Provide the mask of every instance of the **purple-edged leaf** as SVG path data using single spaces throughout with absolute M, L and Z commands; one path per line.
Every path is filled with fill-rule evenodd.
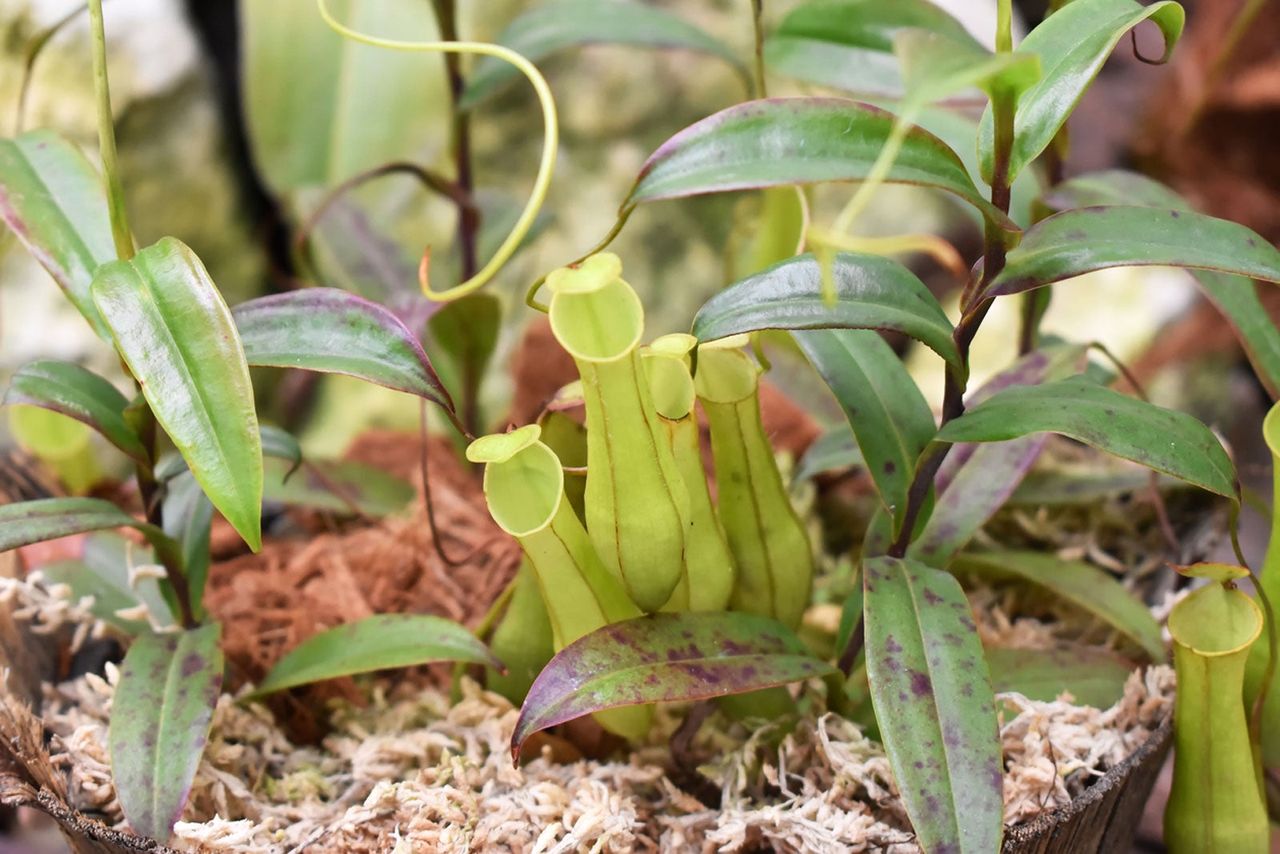
M 912 560 L 878 557 L 864 561 L 865 623 L 865 656 L 873 702 L 887 754 L 919 844 L 926 851 L 999 852 L 1003 827 L 1002 764 L 993 693 L 969 605 L 955 577 Z
M 292 368 L 350 375 L 378 385 L 422 397 L 452 411 L 453 404 L 417 339 L 393 313 L 371 301 L 340 290 L 328 288 L 309 288 L 255 299 L 237 306 L 233 314 L 250 365 Z
M 1208 298 L 1230 321 L 1259 379 L 1274 398 L 1280 397 L 1280 333 L 1258 296 L 1255 283 L 1246 277 L 1205 270 L 1192 270 L 1193 275 Z M 1182 210 L 1191 209 L 1186 201 L 1171 189 L 1146 176 L 1122 170 L 1108 170 L 1079 176 L 1055 187 L 1040 200 L 1041 205 L 1050 210 L 1114 204 L 1139 204 Z
M 1075 703 L 1105 710 L 1122 698 L 1126 681 L 1136 668 L 1135 663 L 1106 649 L 1078 645 L 1049 649 L 992 648 L 985 651 L 995 693 L 1017 692 L 1034 701 L 1052 702 L 1065 692 L 1071 695 Z
M 1175 266 L 1240 275 L 1280 283 L 1280 250 L 1243 225 L 1185 210 L 1134 205 L 1077 208 L 1053 215 L 1027 230 L 1020 244 L 1008 253 L 1006 265 L 988 286 L 984 296 L 994 297 L 1024 292 L 1101 269 L 1132 266 Z
M 1155 661 L 1165 661 L 1166 653 L 1159 626 L 1146 606 L 1113 577 L 1103 570 L 1085 562 L 1061 559 L 1051 554 L 1021 551 L 1002 551 L 998 552 L 974 552 L 958 555 L 951 568 L 956 574 L 973 576 L 986 581 L 1015 581 L 1033 584 L 1085 611 L 1116 629 L 1140 647 Z
M 1185 14 L 1177 2 L 1158 2 L 1145 6 L 1133 0 L 1073 0 L 1050 15 L 1021 42 L 1014 54 L 1033 54 L 1040 57 L 1043 73 L 1039 83 L 1020 95 L 1016 107 L 1013 148 L 1010 154 L 1009 173 L 1010 180 L 1045 150 L 1062 127 L 1120 39 L 1141 22 L 1150 19 L 1160 28 L 1165 40 L 1164 60 L 1169 58 L 1182 31 Z M 983 174 L 988 181 L 992 171 L 993 147 L 992 115 L 989 108 L 983 117 L 978 142 Z
M 904 29 L 910 28 L 939 33 L 961 39 L 969 36 L 962 24 L 937 6 L 924 0 L 896 0 L 892 3 L 872 2 L 865 0 L 815 0 L 801 5 L 790 11 L 766 42 L 765 58 L 769 71 L 807 82 L 862 94 L 895 98 L 903 94 L 901 73 L 893 49 L 893 36 Z
M 513 20 L 498 38 L 498 43 L 508 47 L 535 63 L 570 47 L 600 43 L 656 48 L 674 48 L 695 51 L 723 59 L 745 76 L 747 72 L 734 52 L 727 46 L 700 29 L 669 12 L 641 2 L 620 2 L 602 3 L 597 0 L 557 0 L 530 9 Z M 480 57 L 459 102 L 459 109 L 472 109 L 508 83 L 520 77 L 519 71 L 508 62 L 492 57 Z
M 401 512 L 417 497 L 413 485 L 378 468 L 353 461 L 314 460 L 290 476 L 290 467 L 283 461 L 269 459 L 264 461 L 265 474 L 264 501 L 343 514 L 361 514 L 378 519 Z
M 1036 435 L 1006 442 L 980 445 L 962 445 L 951 450 L 935 480 L 938 500 L 923 530 L 912 544 L 909 556 L 929 565 L 945 567 L 950 560 L 1009 499 L 1039 456 L 1048 436 Z M 967 398 L 966 405 L 975 406 L 1007 388 L 1036 384 L 1079 373 L 1085 367 L 1087 348 L 1080 345 L 1060 345 L 1028 353 L 1009 368 L 995 376 Z
M 735 283 L 711 297 L 696 314 L 691 332 L 703 342 L 761 329 L 874 329 L 899 331 L 922 342 L 954 366 L 961 363 L 952 337 L 953 327 L 940 305 L 922 282 L 902 265 L 888 258 L 857 253 L 837 253 L 831 266 L 837 300 L 832 306 L 823 302 L 820 264 L 811 253 L 791 258 Z
M 428 615 L 390 614 L 373 616 L 312 635 L 288 653 L 274 666 L 251 696 L 258 697 L 299 685 L 356 674 L 443 661 L 463 662 L 501 668 L 500 664 L 483 644 L 461 625 L 446 619 Z
M 939 494 L 934 509 L 921 533 L 913 541 L 908 551 L 908 556 L 930 565 L 946 567 L 951 560 L 1007 501 L 1040 455 L 1048 439 L 1047 435 L 1039 434 L 1004 442 L 976 446 L 950 481 L 946 492 Z
M 1044 432 L 1059 433 L 1105 452 L 1137 463 L 1234 500 L 1236 493 L 1235 469 L 1225 450 L 1209 428 L 1187 414 L 1158 407 L 1097 384 L 1085 378 L 1076 377 L 1035 386 L 1017 386 L 1003 390 L 942 427 L 936 438 L 943 442 L 998 442 Z
M 137 253 L 131 260 L 103 264 L 96 273 L 91 290 L 94 301 L 113 335 L 119 353 L 141 386 L 146 402 L 208 497 L 254 551 L 261 545 L 262 451 L 252 385 L 245 356 L 229 310 L 197 255 L 177 239 L 165 238 Z
M 624 212 L 641 203 L 706 194 L 777 186 L 865 180 L 896 123 L 894 115 L 861 102 L 837 98 L 780 98 L 746 102 L 722 111 L 700 121 L 673 136 L 648 159 L 623 207 Z M 919 128 L 912 127 L 884 181 L 927 186 L 946 191 L 973 205 L 988 219 L 1007 230 L 1016 231 L 1016 226 L 977 190 L 959 156 L 938 138 Z
M 0 217 L 30 252 L 50 274 L 100 337 L 110 340 L 110 334 L 90 296 L 90 285 L 97 266 L 116 257 L 110 227 L 105 186 L 101 177 L 75 144 L 51 131 L 37 130 L 12 139 L 0 139 Z
M 575 641 L 559 652 L 539 675 L 528 693 L 512 738 L 513 756 L 531 734 L 582 716 L 607 709 L 664 702 L 698 700 L 763 689 L 826 674 L 834 668 L 815 657 L 789 629 L 770 618 L 738 612 L 660 613 L 608 625 Z
M 25 365 L 15 373 L 2 401 L 3 405 L 23 404 L 44 408 L 80 421 L 97 431 L 116 447 L 136 461 L 146 463 L 150 457 L 137 434 L 124 418 L 124 411 L 128 404 L 127 399 L 107 380 L 87 369 L 75 364 L 50 360 L 40 360 Z
M 74 497 L 70 498 L 53 498 L 13 503 L 0 506 L 0 552 L 76 534 L 125 527 L 139 531 L 162 556 L 181 567 L 181 552 L 178 544 L 158 528 L 134 518 L 110 502 L 102 499 Z
M 140 636 L 131 646 L 121 666 L 119 683 L 114 694 L 108 734 L 113 780 L 120 805 L 132 831 L 162 843 L 167 842 L 187 800 L 206 742 L 222 684 L 223 656 L 219 647 L 220 625 L 214 624 L 178 633 Z
M 933 414 L 899 357 L 877 332 L 862 330 L 815 330 L 794 333 L 795 340 L 831 389 L 846 415 L 866 466 L 884 505 L 890 509 L 903 507 L 917 459 L 937 431 Z

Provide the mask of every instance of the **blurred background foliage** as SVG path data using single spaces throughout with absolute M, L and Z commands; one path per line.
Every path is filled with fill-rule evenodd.
M 300 226 L 334 185 L 387 161 L 408 160 L 446 176 L 455 175 L 450 104 L 444 60 L 437 55 L 391 53 L 343 41 L 322 24 L 311 0 L 240 0 L 239 4 L 172 0 L 110 0 L 107 8 L 112 84 L 129 207 L 141 242 L 176 233 L 200 254 L 230 303 L 307 283 L 346 286 L 412 315 L 418 258 L 431 247 L 433 284 L 442 287 L 458 282 L 457 212 L 452 202 L 401 173 L 373 180 L 337 201 L 315 227 L 303 264 L 295 240 Z M 473 315 L 497 318 L 495 365 L 504 367 L 533 313 L 522 306 L 523 289 L 540 274 L 580 255 L 609 230 L 620 202 L 648 154 L 676 130 L 749 96 L 742 77 L 730 64 L 710 55 L 600 45 L 561 51 L 542 63 L 561 110 L 562 139 L 556 176 L 537 235 L 490 286 L 503 310 Z M 761 202 L 757 193 L 644 205 L 614 245 L 647 308 L 651 335 L 685 329 L 696 307 L 730 280 L 733 254 L 755 238 L 744 229 Z M 1098 273 L 1089 284 L 1058 291 L 1045 330 L 1096 335 L 1128 360 L 1140 357 L 1168 323 L 1187 314 L 1195 295 L 1185 274 L 1149 269 Z M 523 203 L 538 162 L 542 119 L 527 84 L 517 79 L 469 113 L 476 198 L 483 211 L 482 262 Z M 40 269 L 7 234 L 0 235 L 0 374 L 38 356 L 78 359 L 109 373 L 115 358 L 98 344 Z M 366 426 L 414 426 L 418 408 L 393 393 L 337 378 L 314 381 L 288 376 L 260 383 L 264 414 L 299 430 L 310 453 L 336 455 Z M 35 65 L 22 126 L 58 128 L 95 155 L 86 22 L 79 19 L 57 35 Z M 978 229 L 955 204 L 925 190 L 886 186 L 858 227 L 865 234 L 931 231 L 947 235 L 967 258 L 976 254 Z M 0 0 L 0 129 L 13 133 L 27 47 L 37 35 L 76 6 L 78 0 Z M 431 0 L 339 0 L 333 11 L 362 30 L 397 38 L 434 38 L 439 32 Z M 1090 127 L 1071 157 L 1092 169 L 1125 162 L 1144 111 L 1104 103 L 1080 114 Z M 654 3 L 707 31 L 749 63 L 753 38 L 748 0 L 664 0 Z M 458 31 L 463 38 L 496 40 L 513 18 L 539 4 L 530 0 L 459 2 Z M 1128 48 L 1119 49 L 1097 90 L 1138 105 L 1167 75 L 1165 69 L 1140 69 Z M 1162 401 L 1183 404 L 1189 387 L 1202 408 L 1230 408 L 1230 386 L 1176 371 L 1172 380 L 1154 373 Z M 974 346 L 979 374 L 1005 363 L 1012 352 L 1017 313 L 1011 302 L 1007 318 L 995 312 Z M 482 427 L 502 426 L 512 390 L 507 370 L 490 370 L 482 390 Z M 994 0 L 949 0 L 943 4 L 988 42 L 994 27 Z M 780 363 L 777 380 L 822 417 L 828 403 L 805 372 Z M 914 371 L 940 395 L 941 368 L 922 352 L 907 355 Z M 814 195 L 815 216 L 833 211 L 847 199 L 848 188 L 834 187 Z M 913 265 L 938 292 L 954 288 L 954 276 L 926 261 Z M 823 91 L 771 75 L 771 96 Z M 427 335 L 426 346 L 450 386 L 461 381 Z M 798 1 L 766 2 L 768 26 L 775 25 Z M 1044 11 L 1027 2 L 1021 12 L 1033 18 Z

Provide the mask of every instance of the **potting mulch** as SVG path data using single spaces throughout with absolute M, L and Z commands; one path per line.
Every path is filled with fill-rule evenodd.
M 775 724 L 735 725 L 714 716 L 703 726 L 688 752 L 712 790 L 693 793 L 673 782 L 688 777 L 672 766 L 670 742 L 679 719 L 665 710 L 651 740 L 622 759 L 561 761 L 552 742 L 518 769 L 512 765 L 508 744 L 517 713 L 507 701 L 465 680 L 457 705 L 440 689 L 386 678 L 363 706 L 332 698 L 331 732 L 317 745 L 292 742 L 262 705 L 238 705 L 229 693 L 220 699 L 209 744 L 173 845 L 191 851 L 327 852 L 752 850 L 762 845 L 784 852 L 884 851 L 899 854 L 917 850 L 882 748 L 852 722 L 831 714 L 810 713 L 785 735 Z M 1133 674 L 1119 703 L 1105 710 L 1003 694 L 1006 822 L 1023 823 L 1066 803 L 1144 742 L 1172 710 L 1173 670 L 1159 665 Z M 26 780 L 0 775 L 7 801 L 22 802 L 35 791 L 28 780 L 39 779 L 54 801 L 115 828 L 125 827 L 110 779 L 106 732 L 117 669 L 108 664 L 105 678 L 91 674 L 45 689 L 39 721 L 13 694 L 6 694 L 0 727 L 7 743 L 25 731 L 38 753 Z M 4 581 L 4 593 L 19 614 L 45 632 L 87 638 L 94 633 L 87 611 L 43 588 L 36 577 Z M 1051 644 L 1056 641 L 1047 624 L 1005 616 L 989 592 L 975 613 L 985 638 Z M 52 735 L 46 751 L 37 738 L 42 729 Z

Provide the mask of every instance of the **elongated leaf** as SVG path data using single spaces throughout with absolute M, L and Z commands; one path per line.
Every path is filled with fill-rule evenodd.
M 144 602 L 159 626 L 173 624 L 173 618 L 156 579 L 147 577 L 130 578 L 130 568 L 155 563 L 155 556 L 152 550 L 115 533 L 99 532 L 86 537 L 81 557 L 40 566 L 39 572 L 49 584 L 60 584 L 68 586 L 73 601 L 80 601 L 89 596 L 94 601 L 89 610 L 94 616 L 131 636 L 139 635 L 152 629 L 147 620 L 135 619 L 131 611 Z
M 261 538 L 262 451 L 252 387 L 244 354 L 231 314 L 200 260 L 188 247 L 174 238 L 165 238 L 139 252 L 131 261 L 106 263 L 98 270 L 91 288 L 95 303 L 112 332 L 121 356 L 141 384 L 145 400 L 211 501 L 252 549 L 260 548 Z
M 789 259 L 727 287 L 708 300 L 695 317 L 691 333 L 704 342 L 759 329 L 875 329 L 899 331 L 921 341 L 953 365 L 959 365 L 959 356 L 952 339 L 952 327 L 944 311 L 922 282 L 898 262 L 879 256 L 856 253 L 837 253 L 832 269 L 837 301 L 830 307 L 822 299 L 820 263 L 810 253 Z
M 1043 73 L 1040 82 L 1022 94 L 1016 105 L 1013 147 L 1009 167 L 1010 180 L 1043 152 L 1063 125 L 1119 40 L 1132 28 L 1149 18 L 1159 27 L 1165 39 L 1165 60 L 1170 56 L 1182 30 L 1185 16 L 1181 6 L 1168 0 L 1144 6 L 1134 0 L 1073 0 L 1049 16 L 1024 39 L 1015 52 L 1040 56 Z M 982 120 L 979 147 L 984 179 L 991 177 L 993 137 L 991 112 L 989 108 Z
M 444 385 L 464 400 L 471 398 L 478 389 L 496 350 L 502 327 L 502 304 L 497 297 L 489 293 L 475 293 L 449 303 L 433 314 L 428 324 L 430 343 L 444 374 Z
M 535 732 L 604 709 L 661 702 L 699 700 L 767 688 L 826 674 L 834 668 L 812 656 L 803 643 L 782 624 L 762 616 L 733 612 L 706 612 L 700 613 L 656 614 L 608 625 L 579 639 L 556 655 L 534 682 L 525 701 L 512 738 L 513 756 L 518 756 L 521 744 Z
M 904 506 L 917 459 L 937 431 L 931 409 L 898 356 L 877 332 L 861 330 L 815 330 L 793 333 L 797 342 L 831 389 L 845 413 L 883 503 L 890 511 Z
M 309 288 L 255 299 L 237 306 L 233 313 L 244 347 L 246 357 L 250 365 L 295 368 L 348 375 L 421 397 L 452 411 L 453 404 L 417 339 L 391 311 L 354 294 L 330 288 Z
M 428 615 L 390 614 L 377 615 L 321 632 L 305 640 L 282 658 L 250 696 L 258 697 L 299 685 L 355 674 L 442 661 L 456 661 L 497 667 L 501 666 L 484 645 L 462 626 L 450 620 Z
M 110 227 L 105 186 L 101 177 L 73 142 L 50 131 L 40 129 L 12 139 L 0 139 L 0 220 L 4 221 L 37 261 L 47 270 L 100 337 L 109 340 L 109 333 L 88 293 L 96 266 L 116 257 Z
M 113 779 L 119 803 L 132 830 L 163 843 L 167 841 L 187 799 L 206 744 L 213 713 L 219 697 L 223 673 L 223 655 L 219 648 L 220 626 L 213 624 L 175 634 L 141 636 L 130 648 L 121 667 L 120 680 L 114 696 L 108 734 Z
M 1083 561 L 1065 560 L 1051 554 L 1023 551 L 966 553 L 956 558 L 952 568 L 956 574 L 997 581 L 1018 580 L 1036 585 L 1067 601 L 1112 626 L 1140 647 L 1156 662 L 1165 661 L 1166 653 L 1159 626 L 1146 606 L 1106 571 Z
M 1033 386 L 1020 386 L 1003 390 L 943 427 L 936 438 L 944 442 L 988 442 L 1009 440 L 1041 432 L 1059 433 L 1123 459 L 1128 459 L 1223 496 L 1235 498 L 1235 469 L 1218 440 L 1206 426 L 1187 414 L 1166 409 L 1132 398 L 1083 378 L 1072 378 Z
M 1007 501 L 1040 455 L 1048 436 L 1037 435 L 1000 443 L 961 446 L 951 450 L 935 478 L 938 500 L 923 530 L 912 544 L 908 555 L 928 565 L 945 567 L 950 560 Z M 1079 373 L 1085 366 L 1087 349 L 1080 345 L 1058 345 L 1029 353 L 991 379 L 967 398 L 967 406 L 976 406 L 1004 389 L 1054 380 Z
M 1130 266 L 1178 266 L 1241 275 L 1271 281 L 1280 281 L 1280 251 L 1251 230 L 1239 224 L 1184 210 L 1165 210 L 1144 206 L 1110 206 L 1073 209 L 1051 216 L 1029 229 L 1020 244 L 1008 253 L 1007 265 L 988 287 L 985 295 L 993 297 L 1023 292 L 1100 269 Z
M 598 0 L 561 0 L 538 6 L 520 15 L 499 35 L 498 42 L 536 63 L 569 47 L 603 43 L 655 48 L 679 48 L 718 57 L 728 62 L 745 76 L 746 71 L 738 57 L 725 45 L 702 30 L 659 8 L 628 0 L 605 2 Z M 509 64 L 491 57 L 483 57 L 477 62 L 460 102 L 460 109 L 471 109 L 508 83 L 520 77 L 518 70 Z
M 284 430 L 270 425 L 260 424 L 259 430 L 264 458 L 272 458 L 289 463 L 288 472 L 293 472 L 300 466 L 303 460 L 301 447 L 296 438 Z M 163 483 L 188 471 L 186 462 L 179 453 L 166 453 L 160 457 L 154 468 L 153 472 L 157 481 Z
M 247 129 L 255 164 L 267 185 L 277 194 L 312 186 L 331 186 L 358 173 L 391 161 L 418 160 L 433 144 L 444 145 L 448 99 L 441 56 L 424 53 L 393 51 L 355 43 L 333 32 L 318 15 L 314 0 L 273 0 L 244 4 L 240 17 L 243 40 L 243 95 Z M 430 6 L 417 0 L 342 0 L 328 4 L 335 16 L 354 29 L 396 39 L 423 41 L 439 37 Z
M 1058 469 L 1032 471 L 1022 482 L 1009 499 L 1008 505 L 1029 507 L 1050 506 L 1080 506 L 1099 502 L 1128 493 L 1149 489 L 1151 485 L 1151 473 L 1139 467 L 1109 468 L 1065 466 Z M 1162 492 L 1189 486 L 1183 482 L 1165 475 L 1158 475 L 1157 486 Z
M 808 82 L 862 94 L 897 97 L 903 93 L 901 74 L 893 49 L 893 36 L 908 27 L 964 39 L 969 35 L 960 22 L 936 6 L 923 0 L 899 0 L 889 3 L 872 0 L 818 0 L 800 5 L 788 13 L 765 46 L 765 60 L 770 71 Z
M 1280 397 L 1280 331 L 1272 321 L 1258 296 L 1255 284 L 1247 278 L 1206 270 L 1192 270 L 1193 275 L 1208 298 L 1231 322 L 1258 377 L 1274 398 Z M 1052 210 L 1111 204 L 1140 204 L 1179 210 L 1191 209 L 1185 200 L 1171 189 L 1143 175 L 1122 170 L 1108 170 L 1079 176 L 1057 186 L 1042 198 L 1041 205 Z
M 840 98 L 780 98 L 745 102 L 701 120 L 673 136 L 649 157 L 623 207 L 624 212 L 642 203 L 711 193 L 836 181 L 856 181 L 865 179 L 893 129 L 894 115 L 869 105 Z M 1001 227 L 1016 231 L 1016 227 L 977 190 L 958 156 L 939 139 L 919 128 L 908 131 L 900 152 L 885 180 L 890 183 L 916 184 L 941 189 L 968 202 Z
M 1002 769 L 992 687 L 967 600 L 953 576 L 911 560 L 880 557 L 864 561 L 866 662 L 876 717 L 897 783 L 921 847 L 927 851 L 998 852 L 1003 828 Z
M 0 552 L 75 534 L 125 527 L 131 528 L 143 534 L 161 556 L 170 558 L 176 565 L 181 566 L 181 553 L 177 544 L 156 527 L 136 519 L 106 500 L 94 498 L 51 498 L 0 505 Z
M 969 35 L 959 36 L 917 29 L 907 29 L 894 36 L 894 51 L 901 63 L 904 80 L 904 104 L 921 106 L 948 98 L 971 88 L 977 88 L 989 93 L 1006 93 L 1013 98 L 1035 83 L 1040 74 L 1039 59 L 1035 55 L 1014 53 L 992 54 Z
M 351 461 L 316 460 L 305 465 L 290 477 L 290 467 L 282 461 L 267 459 L 265 463 L 264 501 L 343 514 L 360 513 L 373 518 L 380 518 L 402 512 L 417 496 L 411 484 L 375 467 Z
M 1135 668 L 1134 663 L 1107 650 L 1077 645 L 1071 647 L 1050 649 L 1029 649 L 999 648 L 985 650 L 995 693 L 1016 692 L 1032 700 L 1050 702 L 1057 700 L 1063 692 L 1070 693 L 1075 703 L 1105 710 L 1121 699 L 1126 681 Z
M 197 620 L 203 618 L 203 596 L 211 561 L 210 546 L 213 506 L 190 472 L 186 471 L 167 482 L 162 514 L 165 532 L 181 545 L 189 593 L 191 611 Z
M 829 429 L 811 444 L 802 457 L 793 476 L 793 482 L 800 483 L 821 474 L 865 465 L 865 461 L 856 439 L 848 424 L 844 423 Z
M 25 365 L 15 373 L 3 399 L 3 405 L 23 404 L 41 407 L 75 419 L 96 430 L 115 446 L 138 462 L 147 463 L 149 455 L 138 436 L 125 420 L 123 413 L 129 402 L 110 382 L 89 370 L 73 363 L 41 360 Z

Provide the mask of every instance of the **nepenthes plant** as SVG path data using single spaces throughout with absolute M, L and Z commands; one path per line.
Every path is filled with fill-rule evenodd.
M 101 500 L 60 499 L 0 508 L 0 544 L 7 548 L 92 529 L 134 527 L 152 544 L 176 631 L 140 634 L 125 659 L 112 722 L 115 782 L 132 828 L 165 840 L 199 760 L 222 675 L 216 629 L 201 612 L 210 516 L 216 508 L 255 549 L 260 543 L 262 454 L 296 455 L 288 439 L 258 425 L 248 367 L 294 367 L 353 375 L 436 404 L 462 437 L 481 432 L 477 385 L 492 348 L 492 305 L 475 301 L 533 228 L 550 184 L 558 143 L 554 98 L 535 64 L 560 49 L 597 40 L 694 50 L 731 62 L 753 95 L 676 133 L 648 157 L 603 241 L 531 286 L 525 304 L 541 312 L 580 376 L 537 420 L 468 442 L 493 520 L 523 548 L 526 563 L 491 621 L 490 642 L 511 671 L 462 628 L 429 618 L 383 616 L 317 636 L 284 659 L 252 696 L 338 675 L 441 659 L 490 665 L 490 684 L 523 705 L 511 744 L 515 756 L 532 733 L 588 714 L 623 739 L 649 734 L 655 704 L 719 700 L 730 715 L 787 716 L 796 698 L 780 686 L 804 682 L 808 699 L 838 710 L 864 690 L 919 844 L 926 851 L 998 852 L 1003 831 L 1002 768 L 996 705 L 986 657 L 958 574 L 1012 572 L 1052 588 L 1063 575 L 1109 604 L 1097 611 L 1155 662 L 1167 656 L 1150 615 L 1101 569 L 1051 556 L 985 550 L 974 537 L 1011 496 L 1053 433 L 1192 485 L 1238 509 L 1241 495 L 1232 458 L 1209 426 L 1110 387 L 1111 375 L 1090 362 L 1091 343 L 1054 340 L 1039 331 L 1051 290 L 1098 269 L 1151 265 L 1185 267 L 1236 324 L 1264 384 L 1280 388 L 1275 328 L 1260 323 L 1252 279 L 1280 283 L 1280 252 L 1246 227 L 1197 213 L 1167 188 L 1129 172 L 1062 177 L 1067 120 L 1118 42 L 1145 21 L 1159 28 L 1168 58 L 1184 26 L 1177 3 L 1085 0 L 1062 4 L 1014 47 L 1011 3 L 1000 1 L 993 50 L 926 0 L 814 0 L 796 5 L 767 33 L 760 2 L 752 4 L 754 64 L 673 15 L 638 3 L 550 2 L 517 17 L 496 44 L 458 41 L 454 4 L 434 3 L 442 42 L 368 36 L 357 4 L 253 3 L 251 34 L 266 42 L 287 35 L 292 15 L 316 15 L 346 40 L 398 54 L 447 53 L 455 141 L 465 138 L 473 112 L 515 75 L 527 77 L 543 110 L 543 148 L 531 196 L 482 264 L 468 175 L 445 180 L 415 164 L 383 163 L 337 180 L 298 146 L 270 144 L 270 114 L 300 112 L 251 62 L 250 99 L 266 174 L 297 208 L 299 266 L 326 275 L 324 225 L 355 187 L 396 172 L 411 174 L 456 205 L 462 243 L 456 286 L 438 289 L 441 263 L 422 256 L 416 293 L 392 293 L 388 307 L 337 289 L 305 288 L 227 308 L 194 254 L 174 238 L 135 251 L 117 175 L 99 2 L 92 2 L 103 177 L 66 141 L 44 130 L 0 142 L 0 212 L 120 359 L 136 385 L 133 400 L 79 366 L 39 363 L 15 379 L 8 402 L 46 407 L 89 423 L 135 462 L 144 520 Z M 1169 618 L 1183 684 L 1224 671 L 1229 689 L 1207 703 L 1179 697 L 1179 771 L 1167 826 L 1172 848 L 1203 851 L 1207 832 L 1256 850 L 1262 801 L 1253 749 L 1264 736 L 1276 636 L 1263 586 L 1256 601 L 1236 586 L 1248 568 L 1189 567 L 1207 582 Z M 867 471 L 876 496 L 833 655 L 800 640 L 817 573 L 816 551 L 760 418 L 765 343 L 779 337 L 825 381 L 848 421 L 839 438 Z M 644 307 L 609 247 L 639 206 L 744 190 L 763 194 L 756 237 L 730 284 L 701 306 L 685 333 L 646 337 Z M 968 259 L 935 234 L 868 236 L 856 231 L 883 184 L 924 186 L 952 198 L 981 224 L 981 255 Z M 1019 358 L 984 385 L 972 383 L 971 345 L 994 303 L 1020 302 Z M 944 366 L 945 394 L 937 415 L 882 332 L 928 348 Z M 927 254 L 965 278 L 958 306 L 950 314 L 900 256 Z M 457 353 L 460 415 L 421 346 L 423 323 L 447 317 L 431 339 Z M 837 89 L 855 97 L 767 97 L 769 75 Z M 836 217 L 821 216 L 814 186 L 857 184 Z M 1237 779 L 1228 793 L 1195 789 L 1201 773 Z M 303 203 L 312 184 L 328 185 L 320 202 Z M 1220 634 L 1202 625 L 1221 618 L 1232 625 Z M 457 55 L 480 55 L 468 70 Z

